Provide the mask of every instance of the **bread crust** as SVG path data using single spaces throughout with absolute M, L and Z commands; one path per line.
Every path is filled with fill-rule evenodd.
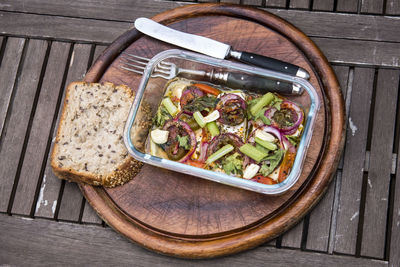
M 73 169 L 59 166 L 57 162 L 57 155 L 59 148 L 60 136 L 64 126 L 64 122 L 66 117 L 67 108 L 71 90 L 75 90 L 75 86 L 85 85 L 87 86 L 108 85 L 113 87 L 116 89 L 123 89 L 132 102 L 134 99 L 134 94 L 130 88 L 125 85 L 119 85 L 117 86 L 112 83 L 107 82 L 101 83 L 72 82 L 67 87 L 61 115 L 55 141 L 51 155 L 51 166 L 54 172 L 59 178 L 78 183 L 82 182 L 96 186 L 114 187 L 125 183 L 132 179 L 140 170 L 143 164 L 132 157 L 128 155 L 121 164 L 116 167 L 116 170 L 108 174 L 103 175 L 99 175 L 88 172 L 79 172 Z

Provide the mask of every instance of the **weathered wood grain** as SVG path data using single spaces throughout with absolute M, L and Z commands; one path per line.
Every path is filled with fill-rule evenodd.
M 307 11 L 310 7 L 310 1 L 308 0 L 291 0 L 289 6 L 289 8 L 300 9 L 307 9 Z
M 262 4 L 262 0 L 242 0 L 242 4 L 246 5 L 261 6 Z
M 399 42 L 400 34 L 394 34 L 400 30 L 400 21 L 393 18 L 372 16 L 362 16 L 343 14 L 334 14 L 323 12 L 288 11 L 284 10 L 271 10 L 276 14 L 287 19 L 311 37 L 327 56 L 330 62 L 395 67 L 399 67 L 399 45 L 392 42 Z M 0 24 L 3 19 L 6 23 L 2 27 L 3 33 L 25 35 L 30 37 L 43 36 L 50 38 L 59 38 L 69 40 L 77 40 L 89 42 L 109 43 L 131 26 L 126 23 L 108 21 L 106 29 L 99 20 L 86 20 L 49 16 L 40 16 L 29 14 L 19 14 L 17 23 L 7 23 L 17 19 L 14 13 L 4 13 L 0 18 Z M 84 22 L 92 31 L 83 31 L 81 26 Z M 43 30 L 41 26 L 34 26 L 43 24 L 55 26 Z M 355 40 L 348 39 L 376 40 L 380 42 Z M 64 25 L 69 25 L 69 31 L 63 29 Z M 33 25 L 32 21 L 39 21 Z M 337 27 L 330 27 L 333 23 Z M 370 21 L 374 21 L 373 27 Z M 391 42 L 381 42 L 382 40 Z M 47 18 L 45 22 L 43 17 Z M 326 39 L 330 37 L 335 39 Z
M 381 14 L 383 13 L 383 9 L 384 1 L 382 0 L 364 0 L 362 1 L 361 2 L 361 13 L 374 14 Z
M 117 2 L 113 1 L 91 0 L 78 0 L 74 1 L 52 0 L 36 0 L 32 1 L 28 0 L 15 0 L 9 5 L 4 4 L 0 6 L 0 10 L 21 12 L 26 13 L 32 13 L 46 15 L 52 15 L 74 17 L 80 18 L 105 19 L 109 20 L 131 22 L 140 14 L 140 16 L 149 17 L 166 10 L 174 8 L 185 4 L 181 2 L 177 3 L 172 1 L 160 1 L 150 0 L 146 1 L 138 0 L 120 0 Z
M 339 82 L 340 86 L 344 99 L 346 99 L 347 90 L 349 74 L 349 67 L 347 66 L 340 66 L 334 65 L 332 66 L 335 72 L 337 78 Z
M 49 201 L 47 202 L 52 204 L 47 206 L 41 205 L 36 209 L 35 216 L 50 218 L 54 218 L 56 207 L 60 206 L 61 217 L 70 220 L 68 215 L 69 205 L 65 199 L 68 199 L 71 195 L 67 192 L 64 200 L 63 211 L 61 212 L 61 203 L 57 203 L 58 201 L 62 181 L 55 176 L 50 165 L 50 155 L 55 139 L 56 133 L 60 118 L 62 105 L 61 105 L 58 112 L 56 126 L 51 136 L 52 142 L 47 159 L 43 179 L 40 190 L 43 192 L 43 199 Z M 87 68 L 90 52 L 90 45 L 84 44 L 75 44 L 68 67 L 68 73 L 65 84 L 67 86 L 71 81 L 82 80 Z M 82 199 L 81 195 L 80 198 L 72 199 L 71 205 L 75 204 L 78 210 L 74 215 L 74 219 L 79 218 L 80 206 Z M 66 191 L 69 191 L 71 187 L 77 196 L 79 192 L 75 184 L 66 183 Z M 65 96 L 65 90 L 63 87 L 63 96 L 61 102 L 62 104 Z
M 14 201 L 11 212 L 17 214 L 30 215 L 32 210 L 33 204 L 35 197 L 36 189 L 41 172 L 42 166 L 42 160 L 46 158 L 46 152 L 48 141 L 51 136 L 50 132 L 58 98 L 63 80 L 64 70 L 68 56 L 70 43 L 53 42 L 50 52 L 45 74 L 43 80 L 35 113 L 24 159 L 21 169 L 18 186 L 16 190 Z M 39 192 L 39 198 L 36 205 L 53 205 L 47 200 L 42 198 Z
M 396 0 L 387 0 L 386 3 L 386 14 L 389 15 L 399 15 L 400 13 L 400 2 Z
M 383 16 L 348 14 L 328 12 L 315 12 L 296 10 L 268 9 L 268 11 L 285 19 L 297 27 L 310 37 L 325 37 L 341 39 L 343 38 L 347 39 L 371 41 L 400 42 L 400 36 L 392 36 L 400 30 L 400 21 L 394 17 Z M 346 0 L 346 4 L 351 2 Z M 347 50 L 348 46 L 345 46 L 346 49 L 341 50 Z
M 328 249 L 329 240 L 330 236 L 331 218 L 333 209 L 333 202 L 335 194 L 335 186 L 336 184 L 334 180 L 330 185 L 325 195 L 321 200 L 319 204 L 313 209 L 309 216 L 308 229 L 308 233 L 306 241 L 306 249 L 316 251 L 322 251 L 326 252 Z
M 101 218 L 98 216 L 96 212 L 90 205 L 86 200 L 85 203 L 81 221 L 84 223 L 101 224 L 102 222 Z
M 199 3 L 215 3 L 219 2 L 219 0 L 198 0 Z
M 379 69 L 376 90 L 375 106 L 370 156 L 370 165 L 368 173 L 368 180 L 367 184 L 364 219 L 361 249 L 361 255 L 378 258 L 384 258 L 386 230 L 390 177 L 392 166 L 392 159 L 393 143 L 395 124 L 400 71 L 396 70 Z
M 9 118 L 4 127 L 2 134 L 0 157 L 0 172 L 2 176 L 0 180 L 0 211 L 6 212 L 12 195 L 13 188 L 18 170 L 19 163 L 25 141 L 25 137 L 27 133 L 31 113 L 40 77 L 41 70 L 47 47 L 47 42 L 40 40 L 31 40 L 28 45 L 25 60 L 24 60 L 21 73 L 16 84 L 14 95 L 8 111 L 9 113 Z
M 109 3 L 100 5 L 95 1 L 68 5 L 68 8 L 51 0 L 41 1 L 41 5 L 36 4 L 35 1 L 20 0 L 19 4 L 1 7 L 5 10 L 10 9 L 14 11 L 31 12 L 51 15 L 52 16 L 18 13 L 13 13 L 0 11 L 0 23 L 2 27 L 0 31 L 5 34 L 19 34 L 33 37 L 38 36 L 44 37 L 109 43 L 133 25 L 135 19 L 143 16 L 150 17 L 169 8 L 169 4 L 162 5 L 157 1 L 147 1 L 135 6 L 135 2 Z M 311 37 L 325 37 L 380 41 L 400 42 L 400 34 L 392 34 L 399 31 L 400 23 L 398 19 L 391 17 L 336 13 L 326 12 L 315 12 L 269 8 L 262 8 L 287 20 Z M 101 21 L 105 19 L 112 20 L 118 17 L 120 21 Z M 47 23 L 53 26 L 41 27 L 42 23 Z M 80 12 L 84 12 L 84 20 L 80 19 Z M 17 19 L 18 23 L 11 23 L 10 21 Z M 170 2 L 173 6 L 179 3 Z M 59 17 L 61 16 L 74 17 L 74 18 Z M 345 0 L 346 4 L 352 2 Z M 85 25 L 84 30 L 80 25 Z M 79 9 L 84 5 L 84 9 Z M 114 12 L 109 12 L 110 8 Z
M 60 209 L 58 215 L 58 219 L 62 220 L 73 221 L 77 222 L 79 219 L 83 198 L 81 193 L 76 183 L 66 182 L 62 193 L 62 197 L 60 205 Z M 89 57 L 90 57 L 91 46 L 86 44 L 77 44 L 74 48 L 71 58 L 66 86 L 71 82 L 76 81 L 81 81 L 87 70 L 88 66 Z M 48 166 L 50 163 L 48 161 Z
M 311 38 L 320 48 L 331 62 L 336 63 L 349 64 L 373 66 L 396 67 L 397 69 L 400 65 L 400 47 L 398 43 L 382 42 L 372 42 L 356 40 L 324 39 L 326 38 Z
M 351 96 L 350 99 L 345 99 L 347 98 L 348 90 L 352 89 L 348 88 L 349 84 L 348 85 L 349 81 L 350 70 L 348 66 L 335 66 L 334 64 L 333 68 L 335 72 L 338 79 L 343 96 L 345 100 L 346 115 L 347 113 L 348 115 L 350 106 Z M 342 153 L 341 159 L 339 162 L 338 169 L 342 170 L 343 166 L 344 159 L 344 153 Z
M 303 219 L 296 225 L 283 235 L 282 238 L 281 246 L 283 247 L 298 248 L 298 250 L 301 246 L 303 231 L 304 223 L 304 219 Z
M 4 52 L 3 58 L 1 63 L 0 74 L 0 85 L 1 83 L 0 92 L 0 134 L 3 130 L 4 124 L 12 93 L 15 85 L 16 77 L 17 72 L 23 49 L 25 43 L 25 39 L 21 38 L 8 38 Z
M 374 77 L 374 69 L 364 68 L 355 68 L 354 73 L 354 78 L 352 86 L 351 103 L 349 114 L 349 126 L 347 129 L 346 142 L 344 154 L 344 163 L 339 196 L 340 196 L 339 203 L 336 226 L 335 243 L 334 251 L 346 254 L 355 254 L 360 207 L 361 190 L 363 179 L 364 155 L 365 155 L 367 138 L 369 115 Z
M 236 4 L 240 4 L 240 0 L 221 0 L 218 2 L 223 3 L 229 3 Z
M 325 196 L 316 207 L 309 215 L 308 228 L 306 243 L 306 249 L 316 251 L 328 251 L 330 243 L 334 243 L 330 240 L 334 239 L 333 233 L 336 231 L 331 229 L 336 227 L 336 214 L 337 210 L 334 210 L 334 200 L 340 195 L 336 191 L 338 181 L 336 179 L 340 179 L 341 184 L 341 175 L 335 174 L 336 180 L 331 183 Z M 332 66 L 335 72 L 344 98 L 346 100 L 347 86 L 348 88 L 349 67 L 345 66 Z M 343 155 L 338 167 L 340 170 L 343 166 Z
M 313 10 L 320 11 L 333 11 L 334 7 L 334 0 L 314 0 L 313 3 Z
M 391 231 L 390 241 L 389 258 L 389 266 L 392 267 L 400 266 L 400 252 L 399 254 L 400 248 L 400 157 L 397 158 L 397 172 L 394 183 L 395 183 L 394 190 L 394 198 L 392 210 L 392 214 L 391 229 L 387 229 Z M 400 155 L 400 147 L 397 152 L 397 155 Z
M 210 260 L 204 260 L 192 261 L 163 256 L 144 249 L 122 238 L 112 229 L 95 226 L 57 222 L 40 219 L 35 220 L 13 216 L 0 215 L 0 228 L 8 234 L 0 236 L 0 244 L 8 244 L 0 250 L 0 260 L 2 264 L 22 266 L 26 265 L 33 266 L 43 266 L 43 264 L 76 266 L 97 265 L 170 266 L 246 266 L 250 264 L 254 266 L 293 266 L 308 266 L 323 267 L 327 266 L 376 267 L 383 267 L 388 266 L 387 262 L 367 259 L 336 255 L 331 255 L 265 247 L 256 248 L 250 251 L 227 257 L 222 257 Z
M 125 22 L 113 22 L 101 20 L 89 19 L 81 19 L 66 17 L 52 16 L 48 16 L 33 14 L 26 14 L 0 11 L 0 26 L 1 24 L 0 33 L 24 36 L 55 39 L 60 40 L 65 40 L 104 43 L 106 39 L 108 43 L 115 39 L 121 34 L 133 26 L 133 24 Z
M 268 7 L 276 7 L 274 8 L 278 7 L 283 8 L 286 6 L 286 0 L 265 0 L 265 6 Z
M 338 0 L 337 3 L 337 11 L 342 12 L 350 12 L 354 13 L 358 12 L 358 0 Z
M 320 202 L 310 214 L 308 224 L 308 233 L 306 241 L 306 249 L 310 250 L 319 251 L 328 251 L 329 240 L 335 237 L 330 236 L 331 232 L 332 220 L 333 213 L 334 197 L 339 194 L 335 194 L 335 188 L 337 187 L 336 180 L 331 183 L 324 197 Z M 335 72 L 339 82 L 343 96 L 346 97 L 349 69 L 347 66 L 332 66 Z M 336 174 L 335 177 L 339 177 Z

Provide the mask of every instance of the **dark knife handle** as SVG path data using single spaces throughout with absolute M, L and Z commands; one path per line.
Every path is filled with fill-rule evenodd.
M 260 55 L 247 52 L 240 52 L 232 51 L 231 56 L 245 63 L 254 65 L 271 70 L 276 71 L 295 76 L 307 79 L 310 77 L 307 71 L 300 67 L 287 62 L 281 61 L 273 58 L 267 57 Z
M 265 94 L 267 92 L 275 92 L 281 94 L 301 94 L 302 90 L 300 86 L 287 82 L 270 79 L 263 77 L 239 73 L 227 73 L 226 83 L 225 81 L 226 86 L 231 88 L 242 89 L 261 94 Z

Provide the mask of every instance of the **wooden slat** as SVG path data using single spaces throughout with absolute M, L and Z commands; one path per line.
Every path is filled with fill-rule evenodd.
M 384 1 L 382 0 L 364 0 L 362 1 L 361 2 L 361 13 L 376 14 L 382 14 L 383 12 L 383 7 Z
M 313 3 L 313 10 L 322 11 L 333 11 L 334 7 L 334 0 L 314 0 Z
M 250 264 L 254 266 L 312 266 L 317 267 L 321 266 L 382 267 L 387 266 L 387 262 L 353 257 L 304 252 L 296 250 L 277 249 L 263 246 L 239 254 L 207 260 L 187 260 L 163 256 L 144 249 L 133 243 L 129 242 L 111 229 L 102 227 L 67 223 L 63 223 L 40 219 L 29 219 L 10 216 L 0 215 L 0 229 L 7 233 L 0 235 L 0 244 L 7 244 L 0 252 L 0 258 L 3 265 L 36 266 L 45 264 L 52 265 L 84 266 L 88 265 L 117 266 L 230 266 L 246 266 Z
M 330 185 L 326 194 L 317 206 L 314 208 L 309 217 L 308 232 L 306 245 L 306 249 L 311 250 L 318 251 L 322 251 L 326 252 L 328 250 L 328 246 L 330 235 L 331 218 L 332 216 L 334 195 L 335 191 L 335 181 L 332 181 Z
M 293 24 L 309 36 L 312 37 L 328 37 L 341 39 L 342 38 L 359 40 L 400 42 L 400 36 L 392 36 L 400 32 L 400 22 L 397 18 L 393 17 L 378 16 L 368 15 L 346 14 L 327 12 L 315 12 L 296 10 L 267 9 L 272 13 L 282 17 Z M 341 50 L 347 50 L 348 48 L 346 45 L 346 49 Z
M 198 0 L 199 3 L 215 3 L 219 1 L 220 0 Z
M 354 13 L 358 12 L 358 0 L 338 0 L 337 3 L 337 11 L 342 12 L 350 12 Z
M 107 43 L 111 42 L 128 28 L 132 26 L 132 22 L 139 16 L 150 17 L 168 9 L 185 4 L 176 2 L 128 0 L 115 2 L 111 1 L 106 3 L 100 0 L 87 1 L 83 0 L 68 2 L 68 8 L 62 0 L 42 0 L 40 5 L 34 1 L 24 0 L 15 0 L 12 5 L 1 6 L 2 10 L 48 14 L 53 16 L 41 16 L 30 14 L 3 12 L 0 18 L 1 32 L 5 33 L 49 37 L 73 40 L 94 40 Z M 292 23 L 311 37 L 328 37 L 367 40 L 400 42 L 400 35 L 395 33 L 399 31 L 400 23 L 398 19 L 391 17 L 333 13 L 290 10 L 272 8 L 267 10 L 278 15 Z M 332 5 L 333 0 L 314 0 L 314 6 L 324 6 Z M 338 2 L 338 12 L 342 4 L 349 5 L 354 2 L 357 8 L 358 1 L 343 0 Z M 247 0 L 245 4 L 259 4 L 262 0 Z M 278 6 L 285 7 L 285 0 L 279 0 L 276 2 L 283 2 Z M 47 22 L 50 26 L 42 27 L 41 22 Z M 267 1 L 267 5 L 273 5 L 273 1 Z M 99 21 L 103 19 L 122 21 Z M 58 16 L 77 17 L 77 18 L 64 18 Z M 17 18 L 18 23 L 10 23 Z M 86 20 L 76 19 L 80 16 Z M 81 28 L 82 23 L 87 27 Z
M 220 3 L 227 3 L 240 4 L 240 0 L 220 0 Z
M 94 210 L 86 200 L 82 216 L 82 222 L 87 223 L 101 224 L 103 222 L 102 221 L 99 217 Z M 98 45 L 97 47 L 96 45 L 95 52 L 93 58 L 93 64 L 99 56 L 104 50 L 107 47 Z
M 2 144 L 0 154 L 0 171 L 1 175 L 0 184 L 0 211 L 5 212 L 7 210 L 13 187 L 21 154 L 23 150 L 24 141 L 29 122 L 37 87 L 39 82 L 41 70 L 47 47 L 47 42 L 40 40 L 31 40 L 28 46 L 26 56 L 22 67 L 22 71 L 15 88 L 15 95 L 13 101 L 10 105 L 9 112 L 10 114 L 8 122 L 6 122 L 2 135 Z
M 11 96 L 15 83 L 16 76 L 24 45 L 26 39 L 18 38 L 8 38 L 3 57 L 0 70 L 0 85 L 1 83 L 0 92 L 0 134 L 3 129 L 7 111 L 10 103 Z
M 64 188 L 60 205 L 60 209 L 58 215 L 58 219 L 63 220 L 74 221 L 78 221 L 79 219 L 81 204 L 82 206 L 83 197 L 76 183 L 66 182 Z M 90 55 L 91 47 L 90 45 L 82 44 L 77 44 L 74 49 L 71 60 L 68 76 L 66 85 L 73 81 L 77 81 L 82 80 L 87 70 L 88 63 Z
M 345 66 L 332 66 L 338 79 L 343 96 L 343 97 L 346 101 L 345 102 L 346 115 L 347 114 L 349 113 L 350 103 L 351 98 L 350 96 L 349 100 L 346 99 L 347 95 L 351 89 L 349 88 L 348 87 L 350 72 L 349 67 Z M 341 170 L 343 169 L 344 156 L 343 152 L 342 155 L 338 165 L 338 169 Z
M 291 0 L 289 6 L 289 8 L 302 9 L 307 9 L 307 11 L 310 7 L 310 1 L 308 0 Z
M 354 78 L 352 86 L 351 103 L 349 114 L 349 123 L 346 132 L 346 145 L 344 153 L 344 163 L 339 196 L 340 196 L 337 216 L 335 240 L 335 244 L 334 251 L 347 254 L 355 254 L 356 250 L 357 235 L 359 216 L 360 201 L 363 178 L 364 157 L 366 149 L 368 126 L 371 96 L 372 96 L 374 76 L 374 69 L 364 68 L 355 68 L 354 73 Z
M 386 14 L 389 15 L 400 15 L 400 1 L 396 0 L 387 0 L 386 3 Z
M 282 236 L 282 240 L 281 245 L 282 247 L 299 248 L 301 247 L 302 237 L 304 222 L 304 220 L 301 220 L 298 224 L 291 229 Z
M 65 17 L 51 16 L 47 16 L 32 14 L 25 14 L 0 11 L 0 17 L 1 33 L 6 34 L 10 33 L 14 35 L 19 35 L 32 37 L 49 38 L 55 38 L 59 40 L 77 40 L 89 42 L 95 42 L 104 43 L 104 41 L 110 42 L 115 39 L 125 31 L 132 27 L 133 23 L 121 22 L 114 22 L 90 19 L 80 19 Z
M 397 162 L 397 172 L 395 180 L 394 191 L 394 198 L 392 210 L 394 212 L 392 213 L 391 232 L 390 246 L 389 255 L 389 266 L 392 267 L 400 266 L 400 252 L 399 254 L 400 248 L 400 158 L 398 155 Z M 397 154 L 400 155 L 400 145 Z
M 117 2 L 113 1 L 91 0 L 90 1 L 84 0 L 69 1 L 57 0 L 42 0 L 38 1 L 22 0 L 15 0 L 9 5 L 1 5 L 0 10 L 17 11 L 17 12 L 43 14 L 85 18 L 103 19 L 119 21 L 132 22 L 135 16 L 140 15 L 146 17 L 150 17 L 156 14 L 182 5 L 182 2 L 178 3 L 171 1 L 160 1 L 150 0 L 146 1 L 138 0 L 120 0 Z M 213 2 L 211 1 L 203 1 L 206 2 Z
M 261 6 L 262 4 L 262 0 L 242 0 L 242 4 L 247 5 Z
M 40 194 L 42 194 L 44 199 L 48 201 L 49 205 L 46 206 L 42 205 L 35 210 L 35 216 L 50 218 L 54 218 L 56 207 L 60 205 L 60 213 L 61 211 L 61 203 L 57 203 L 59 196 L 61 185 L 61 180 L 56 177 L 53 172 L 50 165 L 50 155 L 55 139 L 55 137 L 60 118 L 62 105 L 61 104 L 58 114 L 56 126 L 52 135 L 52 144 L 47 158 L 47 162 L 44 173 Z M 82 44 L 76 44 L 73 51 L 69 65 L 68 74 L 66 81 L 66 87 L 71 81 L 81 80 L 86 72 L 90 51 L 90 45 Z M 78 198 L 72 200 L 71 205 L 76 205 L 77 212 L 76 221 L 78 220 L 82 198 L 81 193 Z M 66 192 L 65 202 L 62 213 L 62 216 L 66 216 L 68 220 L 67 211 L 69 206 L 66 202 L 71 195 Z M 76 185 L 67 182 L 65 185 L 69 193 L 70 188 L 78 196 L 79 190 Z M 65 96 L 65 91 L 61 102 L 62 104 Z
M 340 179 L 340 181 L 333 180 L 326 194 L 318 205 L 311 213 L 309 217 L 308 228 L 308 232 L 306 245 L 306 249 L 310 250 L 330 252 L 330 245 L 334 236 L 330 235 L 334 233 L 336 223 L 335 219 L 337 214 L 337 210 L 334 210 L 334 198 L 337 198 L 339 194 L 334 190 L 339 187 L 337 183 L 341 183 L 341 175 L 335 175 L 336 179 Z M 344 99 L 346 98 L 349 74 L 349 67 L 345 66 L 332 66 L 335 72 L 339 82 Z M 343 163 L 342 159 L 339 165 Z
M 391 67 L 400 67 L 400 48 L 397 43 L 387 42 L 378 42 L 342 39 L 335 39 L 314 37 L 313 40 L 322 50 L 330 62 L 349 64 L 355 64 L 380 66 Z M 87 39 L 87 34 L 85 37 L 79 36 L 74 36 L 80 41 L 80 38 Z M 101 41 L 105 43 L 113 41 L 104 39 Z M 115 32 L 120 31 L 121 35 L 123 31 L 120 29 L 115 29 Z M 75 25 L 77 27 L 81 27 L 81 24 Z M 58 33 L 52 34 L 56 36 Z M 395 34 L 391 35 L 400 36 Z
M 84 223 L 101 224 L 102 222 L 101 218 L 99 217 L 95 211 L 86 200 L 82 216 L 82 222 Z
M 30 215 L 41 170 L 42 163 L 41 160 L 45 159 L 45 155 L 50 132 L 58 98 L 64 74 L 63 68 L 66 64 L 70 44 L 58 42 L 54 42 L 51 47 L 47 66 L 42 85 L 35 113 L 24 159 L 21 169 L 18 186 L 16 192 L 12 212 L 17 214 Z M 39 199 L 36 205 L 52 205 L 46 199 L 42 199 L 39 194 Z
M 336 65 L 332 66 L 335 72 L 337 78 L 339 82 L 344 99 L 345 98 L 346 98 L 347 89 L 349 74 L 349 67 L 347 66 L 334 66 Z
M 323 38 L 311 38 L 318 45 L 330 62 L 347 64 L 351 64 L 373 66 L 398 67 L 400 66 L 400 46 L 398 43 L 376 42 L 353 40 L 329 39 Z
M 266 0 L 265 2 L 265 6 L 268 7 L 279 7 L 284 8 L 286 5 L 286 0 Z
M 361 255 L 378 258 L 384 258 L 386 226 L 389 192 L 390 177 L 392 166 L 392 154 L 397 102 L 400 71 L 394 70 L 380 69 L 378 75 L 376 94 L 370 157 L 370 165 L 368 175 L 368 187 L 367 185 L 363 231 L 361 249 Z

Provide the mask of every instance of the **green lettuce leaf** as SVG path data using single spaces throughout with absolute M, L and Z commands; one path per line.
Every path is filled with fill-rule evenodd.
M 178 135 L 177 134 L 177 138 L 179 143 L 179 147 L 181 147 L 185 149 L 185 150 L 189 150 L 190 149 L 189 136 L 187 135 L 182 137 Z
M 236 152 L 236 153 L 233 154 L 225 158 L 222 162 L 222 166 L 225 173 L 229 175 L 229 174 L 233 174 L 237 175 L 238 174 L 242 174 L 243 163 L 243 159 L 241 158 L 240 154 Z
M 280 149 L 278 150 L 277 150 L 272 154 L 263 159 L 261 168 L 260 169 L 260 174 L 261 172 L 263 176 L 267 176 L 273 172 L 278 166 L 282 160 L 285 153 L 284 150 Z

